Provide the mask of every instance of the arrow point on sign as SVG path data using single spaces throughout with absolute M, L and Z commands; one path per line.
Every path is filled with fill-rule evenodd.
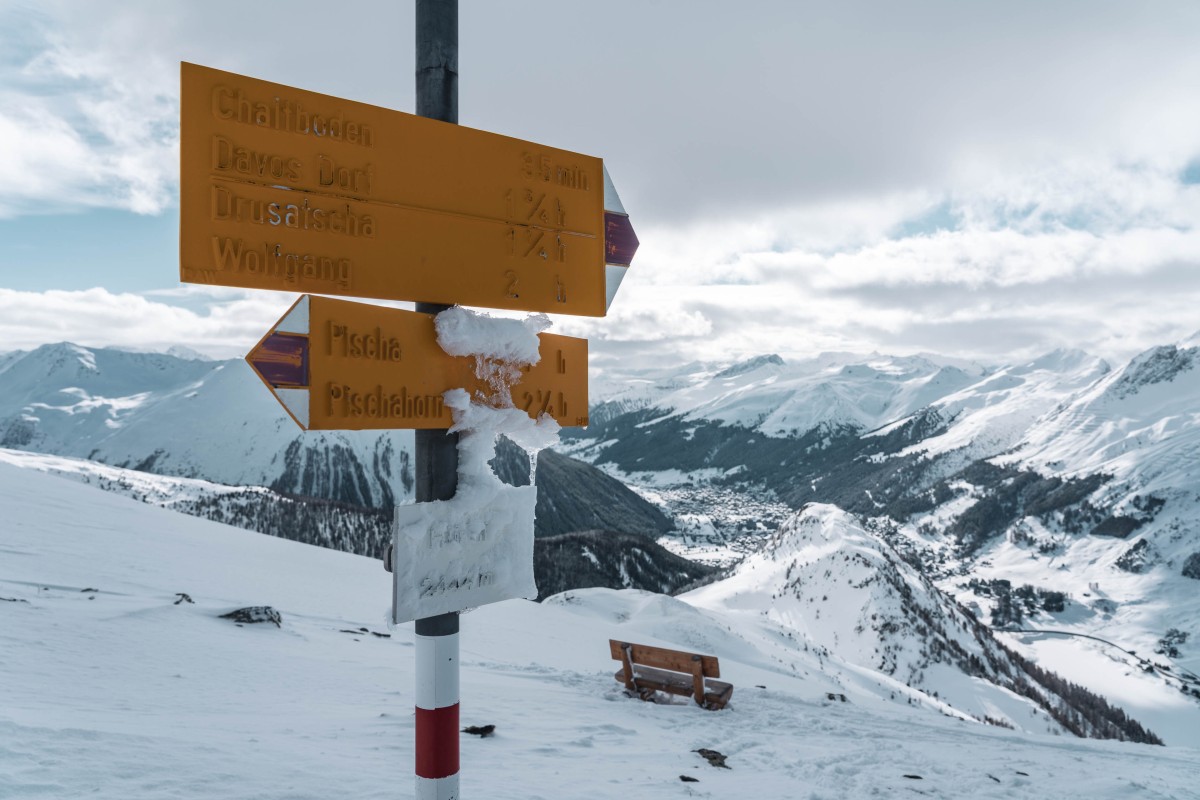
M 628 269 L 639 243 L 627 216 L 605 211 L 605 238 L 606 260 L 605 274 L 606 294 L 606 312 L 610 308 L 616 293 Z
M 628 270 L 628 267 L 612 265 L 606 265 L 605 270 L 606 296 L 606 312 L 610 309 L 616 293 L 620 285 Z
M 638 240 L 606 166 L 602 166 L 605 186 L 604 197 L 604 219 L 606 264 L 616 266 L 629 266 L 639 245 Z
M 606 263 L 615 266 L 629 266 L 640 244 L 627 215 L 605 211 L 605 241 Z
M 310 426 L 309 406 L 310 400 L 310 392 L 307 387 L 303 389 L 286 389 L 280 388 L 274 390 L 279 401 L 302 428 L 308 430 Z
M 274 328 L 247 356 L 247 361 L 272 388 L 308 388 L 308 336 L 281 332 Z
M 628 215 L 624 208 L 618 195 L 606 165 L 602 165 L 604 184 L 604 207 L 606 211 L 611 211 L 626 215 Z
M 309 335 L 309 296 L 304 294 L 275 326 L 273 333 L 290 333 L 304 335 Z
M 247 362 L 300 425 L 307 430 L 309 423 L 309 371 L 308 296 L 303 296 L 246 357 Z
M 616 293 L 640 244 L 606 167 L 603 170 L 605 188 L 604 199 L 605 213 L 604 211 L 605 253 L 606 311 L 610 308 Z

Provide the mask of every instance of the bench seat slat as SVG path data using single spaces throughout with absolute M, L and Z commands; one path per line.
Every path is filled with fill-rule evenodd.
M 637 664 L 691 674 L 693 669 L 693 658 L 696 654 L 645 645 L 627 643 L 631 645 L 632 661 Z M 703 673 L 706 678 L 720 678 L 719 660 L 715 656 L 699 655 Z M 610 640 L 611 657 L 615 660 L 623 660 L 622 649 L 626 642 Z
M 694 697 L 691 677 L 656 669 L 635 666 L 635 675 L 638 686 L 677 695 Z M 732 684 L 717 680 L 705 679 L 705 703 L 717 708 L 723 707 L 728 701 L 732 693 Z M 624 669 L 615 672 L 614 678 L 621 683 L 625 682 Z
M 680 694 L 693 695 L 693 685 L 691 676 L 678 673 L 660 670 L 635 664 L 635 680 L 641 685 L 653 684 L 655 689 Z M 711 679 L 705 679 L 705 686 L 706 694 L 722 694 L 727 688 L 731 690 L 732 684 L 722 681 Z M 625 683 L 624 668 L 616 672 L 614 677 L 620 682 Z
M 670 691 L 674 693 L 693 694 L 693 684 L 691 676 L 676 672 L 662 670 L 651 667 L 635 664 L 634 669 L 635 680 L 641 685 L 652 683 L 663 688 L 664 691 Z

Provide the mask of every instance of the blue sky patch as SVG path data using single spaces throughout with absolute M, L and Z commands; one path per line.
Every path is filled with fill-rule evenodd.
M 907 220 L 899 225 L 895 231 L 895 238 L 901 239 L 916 236 L 929 236 L 939 232 L 956 230 L 959 226 L 959 215 L 953 211 L 951 205 L 947 200 L 927 209 L 920 216 Z
M 1185 185 L 1196 185 L 1200 184 L 1200 160 L 1196 160 L 1189 163 L 1183 170 L 1180 176 L 1181 183 Z
M 74 290 L 102 286 L 113 292 L 136 292 L 178 285 L 178 208 L 172 208 L 159 215 L 137 215 L 124 210 L 96 209 L 70 214 L 30 215 L 12 219 L 0 219 L 0 240 L 6 243 L 0 253 L 0 287 L 25 291 L 41 291 L 51 289 Z

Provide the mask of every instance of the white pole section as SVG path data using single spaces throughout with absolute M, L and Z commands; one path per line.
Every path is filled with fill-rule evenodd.
M 416 674 L 416 800 L 459 800 L 459 638 L 457 613 L 420 620 L 415 642 Z

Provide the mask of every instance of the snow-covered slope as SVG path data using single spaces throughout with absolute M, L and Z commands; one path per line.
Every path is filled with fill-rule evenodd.
M 1150 349 L 1057 407 L 1028 429 L 1018 450 L 1001 461 L 1026 465 L 1048 472 L 1103 473 L 1147 493 L 1200 485 L 1200 346 L 1168 346 Z
M 1031 586 L 1042 592 L 1059 592 L 1066 596 L 1062 611 L 1047 611 L 1040 601 L 1025 608 L 1021 619 L 997 625 L 997 636 L 1026 657 L 1111 700 L 1169 743 L 1187 743 L 1200 748 L 1200 658 L 1191 638 L 1170 658 L 1156 644 L 1169 629 L 1195 632 L 1198 615 L 1196 582 L 1179 576 L 1164 565 L 1133 575 L 1113 566 L 1113 555 L 1125 549 L 1118 543 L 1094 536 L 1071 540 L 1060 552 L 1047 556 L 1028 543 L 1007 538 L 985 549 L 970 570 L 971 579 L 961 576 L 943 578 L 937 583 L 963 603 L 979 607 L 979 618 L 989 620 L 1001 597 L 993 582 L 1004 581 L 1017 591 Z
M 0 352 L 0 373 L 3 373 L 7 368 L 25 355 L 26 351 L 15 350 L 13 351 Z
M 0 687 L 0 796 L 74 798 L 383 798 L 410 795 L 413 742 L 413 636 L 411 626 L 383 627 L 391 583 L 378 562 L 250 533 L 176 514 L 35 472 L 0 464 Z M 462 659 L 462 724 L 495 724 L 494 737 L 462 739 L 462 795 L 496 798 L 655 798 L 698 795 L 719 798 L 865 798 L 918 792 L 937 797 L 1024 798 L 1193 797 L 1197 750 L 1084 740 L 983 726 L 886 699 L 883 676 L 847 670 L 801 646 L 778 623 L 638 591 L 587 590 L 560 595 L 543 605 L 511 600 L 463 616 Z M 606 641 L 609 637 L 701 649 L 721 658 L 722 675 L 736 686 L 731 707 L 712 713 L 686 703 L 653 705 L 622 696 Z M 217 616 L 241 606 L 269 604 L 282 614 L 282 625 L 236 625 Z M 723 752 L 731 769 L 713 769 L 695 751 L 703 747 Z
M 300 431 L 243 360 L 216 362 L 178 356 L 89 348 L 64 343 L 14 355 L 0 375 L 0 447 L 87 459 L 114 466 L 235 486 L 262 486 L 279 493 L 382 510 L 413 499 L 413 431 Z M 539 536 L 597 529 L 652 536 L 671 527 L 670 520 L 619 482 L 582 463 L 556 453 L 543 455 L 538 496 Z M 522 464 L 510 463 L 505 478 L 513 482 L 521 474 L 528 483 L 528 458 Z M 319 541 L 314 530 L 307 541 Z
M 1004 452 L 1023 440 L 1032 425 L 1048 411 L 1090 386 L 1110 372 L 1107 362 L 1076 350 L 1058 350 L 1029 362 L 1000 368 L 977 381 L 930 404 L 930 409 L 946 422 L 946 431 L 922 440 L 908 451 L 930 456 L 953 453 L 961 464 L 973 458 L 987 458 Z M 886 428 L 875 435 L 886 433 Z
M 411 495 L 411 432 L 300 432 L 242 360 L 215 362 L 107 349 L 90 349 L 67 343 L 43 346 L 14 361 L 0 377 L 0 446 L 92 459 L 121 466 L 236 485 L 260 485 L 367 506 L 387 506 L 396 491 L 401 501 Z
M 246 529 L 362 555 L 381 555 L 391 540 L 391 515 L 386 512 L 284 495 L 262 486 L 234 486 L 193 478 L 181 478 L 108 465 L 89 460 L 0 448 L 0 463 L 61 476 L 144 502 Z
M 987 629 L 947 597 L 881 539 L 864 528 L 850 515 L 830 505 L 811 505 L 787 521 L 760 552 L 746 558 L 727 579 L 686 595 L 689 601 L 712 609 L 736 609 L 751 615 L 763 615 L 795 634 L 797 638 L 848 664 L 892 677 L 896 685 L 924 691 L 947 714 L 1027 730 L 1060 730 L 1052 717 L 1088 735 L 1143 737 L 1139 726 L 1123 733 L 1108 720 L 1087 717 L 1086 700 L 1055 696 L 1054 687 L 998 643 Z M 1192 718 L 1200 724 L 1199 708 Z
M 1153 680 L 1135 690 L 1138 676 L 1162 670 L 1200 674 L 1200 514 L 1200 348 L 1194 342 L 1151 349 L 1062 402 L 1030 427 L 1014 449 L 993 460 L 1007 469 L 1032 472 L 1052 480 L 1073 479 L 1093 490 L 1072 507 L 1040 514 L 1028 508 L 1006 520 L 1003 537 L 990 542 L 971 567 L 975 577 L 1066 592 L 1072 605 L 1062 614 L 1040 614 L 1020 627 L 1059 630 L 1099 637 L 1117 644 L 1118 648 L 1079 638 L 1025 637 L 1030 651 L 1046 663 L 1091 664 L 1076 679 L 1139 712 L 1150 726 L 1167 734 L 1177 723 L 1155 719 L 1160 710 L 1200 707 L 1178 689 L 1200 684 L 1200 680 L 1186 682 Z M 964 600 L 993 606 L 991 599 L 949 580 Z M 1162 641 L 1172 630 L 1185 636 L 1170 654 Z M 1130 658 L 1121 648 L 1141 654 Z M 1200 720 L 1188 724 L 1200 731 Z
M 790 363 L 775 355 L 761 356 L 720 369 L 702 368 L 679 374 L 672 380 L 659 379 L 656 390 L 634 407 L 653 407 L 663 415 L 692 420 L 706 420 L 753 429 L 769 436 L 800 435 L 820 425 L 849 426 L 868 431 L 907 415 L 977 380 L 984 371 L 982 367 L 941 364 L 925 357 L 855 356 L 844 354 L 826 354 L 815 359 Z M 608 399 L 602 392 L 596 397 Z
M 1180 343 L 1151 349 L 1117 368 L 1079 351 L 1056 351 L 1027 363 L 975 370 L 934 358 L 844 361 L 840 356 L 794 366 L 769 356 L 692 377 L 637 413 L 611 419 L 571 445 L 574 451 L 633 483 L 687 520 L 700 520 L 677 551 L 711 550 L 728 558 L 753 550 L 766 533 L 746 514 L 782 501 L 794 509 L 811 502 L 834 503 L 877 527 L 939 586 L 1000 628 L 1027 627 L 1100 637 L 1120 647 L 1054 634 L 1005 634 L 1005 640 L 1079 684 L 1111 696 L 1169 740 L 1192 725 L 1200 679 L 1169 676 L 1200 673 L 1200 335 Z M 942 391 L 933 389 L 932 367 L 961 370 L 968 380 Z M 794 436 L 784 418 L 799 420 Z
M 590 422 L 596 424 L 655 405 L 662 397 L 689 385 L 701 376 L 717 371 L 712 366 L 698 362 L 692 362 L 684 365 L 648 366 L 632 364 L 612 365 L 603 370 L 594 368 L 589 370 L 589 388 Z
M 0 449 L 0 463 L 23 469 L 34 470 L 66 478 L 142 501 L 169 508 L 214 496 L 248 492 L 264 494 L 270 491 L 260 487 L 238 487 L 197 479 L 166 476 L 113 466 L 88 460 L 15 450 Z
M 1078 683 L 1111 697 L 1169 741 L 1180 741 L 1194 710 L 1190 680 L 1169 680 L 1166 671 L 1200 673 L 1200 498 L 1198 340 L 1151 350 L 1116 370 L 1083 354 L 1063 350 L 1026 364 L 985 369 L 933 357 L 854 359 L 840 354 L 793 365 L 769 355 L 721 369 L 700 365 L 649 372 L 609 409 L 614 413 L 569 446 L 626 478 L 645 481 L 645 495 L 681 512 L 689 554 L 708 548 L 718 563 L 752 551 L 775 527 L 782 503 L 835 502 L 863 518 L 890 519 L 889 539 L 941 587 L 990 623 L 1006 592 L 1063 592 L 1064 611 L 1032 607 L 1022 620 L 1004 617 L 995 624 L 1098 636 L 1140 654 L 1130 658 L 1103 644 L 1039 634 L 1003 634 L 1007 642 Z M 397 485 L 406 493 L 407 446 L 405 439 L 298 433 L 240 361 L 214 363 L 56 345 L 0 360 L 0 439 L 21 446 L 234 483 L 266 484 L 287 490 L 366 499 Z M 1177 655 L 1155 654 L 1172 635 Z M 721 526 L 741 538 L 731 547 Z M 817 428 L 790 436 L 815 420 Z

